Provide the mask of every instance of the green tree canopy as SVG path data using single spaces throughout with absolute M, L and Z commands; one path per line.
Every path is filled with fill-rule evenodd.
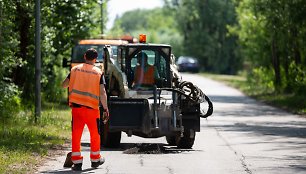
M 147 41 L 153 43 L 161 43 L 173 45 L 172 46 L 175 54 L 181 54 L 182 52 L 181 43 L 182 39 L 182 35 L 180 35 L 177 29 L 177 24 L 173 15 L 175 14 L 171 11 L 168 11 L 168 9 L 162 8 L 154 8 L 156 9 L 144 10 L 139 9 L 135 10 L 126 12 L 122 16 L 117 18 L 114 23 L 114 27 L 111 29 L 110 34 L 112 35 L 125 34 L 129 34 L 137 38 L 139 34 L 143 33 L 147 35 Z
M 306 2 L 302 0 L 289 1 L 283 0 L 274 0 L 276 1 L 262 0 L 255 1 L 249 0 L 244 0 L 242 1 L 237 1 L 237 11 L 239 22 L 239 24 L 232 28 L 232 32 L 238 34 L 243 51 L 242 50 L 243 56 L 249 59 L 253 67 L 265 69 L 264 71 L 272 71 L 270 78 L 273 83 L 273 88 L 277 91 L 288 91 L 286 92 L 301 91 L 306 88 L 306 75 L 305 66 L 306 62 L 305 57 L 305 38 L 306 20 L 304 17 L 306 13 Z M 262 74 L 262 78 L 267 78 L 267 73 Z
M 34 16 L 34 1 L 22 1 L 0 0 L 0 50 L 1 54 L 0 79 L 0 96 L 7 96 L 0 99 L 0 110 L 4 113 L 15 106 L 21 96 L 23 103 L 33 104 L 34 100 L 34 73 L 35 69 L 34 44 L 34 28 L 35 23 Z M 62 79 L 62 73 L 61 62 L 63 57 L 69 57 L 71 49 L 77 39 L 88 37 L 97 31 L 100 27 L 96 25 L 98 17 L 95 12 L 98 5 L 95 0 L 80 0 L 76 1 L 68 0 L 64 1 L 60 0 L 46 0 L 41 3 L 41 16 L 42 36 L 41 40 L 42 48 L 42 91 L 46 99 L 54 101 L 61 98 L 61 91 L 59 83 Z
M 178 23 L 178 28 L 180 32 L 184 37 L 183 39 L 184 51 L 185 54 L 199 58 L 205 70 L 218 73 L 235 74 L 241 67 L 242 61 L 238 54 L 236 53 L 238 49 L 235 36 L 229 36 L 227 26 L 236 24 L 235 7 L 231 0 L 215 0 L 211 1 L 207 0 L 177 0 L 175 1 L 166 1 L 166 3 L 171 10 L 175 11 L 176 20 Z

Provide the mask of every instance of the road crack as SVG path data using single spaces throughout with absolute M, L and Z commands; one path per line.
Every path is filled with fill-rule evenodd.
M 172 168 L 168 166 L 166 168 L 168 169 L 168 173 L 170 174 L 174 174 L 174 172 Z
M 106 166 L 106 174 L 109 174 L 110 170 L 109 171 L 109 166 Z
M 243 154 L 239 154 L 230 144 L 220 133 L 217 128 L 213 127 L 215 129 L 218 136 L 219 137 L 223 140 L 227 147 L 237 156 L 240 161 L 242 166 L 246 172 L 248 174 L 252 174 L 252 171 L 249 169 L 245 159 L 245 156 Z
M 140 156 L 140 161 L 139 162 L 142 168 L 144 165 L 143 156 L 141 154 Z

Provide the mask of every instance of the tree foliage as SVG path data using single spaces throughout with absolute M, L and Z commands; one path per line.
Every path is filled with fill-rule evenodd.
M 130 34 L 136 36 L 141 33 L 147 34 L 148 42 L 171 44 L 176 56 L 185 55 L 198 57 L 205 70 L 219 73 L 236 74 L 243 62 L 250 71 L 252 82 L 256 84 L 263 83 L 268 90 L 283 92 L 305 93 L 306 83 L 306 24 L 306 2 L 302 0 L 294 0 L 290 1 L 284 0 L 196 0 L 165 0 L 165 7 L 148 10 L 136 10 L 127 12 L 116 19 L 114 26 L 110 33 L 116 35 Z M 34 0 L 0 0 L 0 96 L 0 104 L 1 116 L 18 110 L 19 106 L 25 103 L 33 104 L 34 98 L 34 73 L 35 69 L 34 46 Z M 65 91 L 60 89 L 59 84 L 63 77 L 63 69 L 61 65 L 62 58 L 70 56 L 72 47 L 78 39 L 87 38 L 98 33 L 101 27 L 100 16 L 100 6 L 96 0 L 46 0 L 41 2 L 42 40 L 42 82 L 44 100 L 58 101 Z
M 169 1 L 165 0 L 165 7 L 151 10 L 136 10 L 124 13 L 122 16 L 117 19 L 112 32 L 119 31 L 121 30 L 124 33 L 129 33 L 137 36 L 140 32 L 148 33 L 150 42 L 165 43 L 172 44 L 175 56 L 187 55 L 199 58 L 202 65 L 206 71 L 231 74 L 235 74 L 241 67 L 242 61 L 237 53 L 237 49 L 236 36 L 228 36 L 227 34 L 228 30 L 226 26 L 234 24 L 236 20 L 234 6 L 230 0 L 216 0 L 212 1 L 206 0 L 191 0 Z
M 129 11 L 125 13 L 120 17 L 115 20 L 114 25 L 109 34 L 112 35 L 129 34 L 135 37 L 142 33 L 147 34 L 147 41 L 153 43 L 161 43 L 173 45 L 172 46 L 175 54 L 182 54 L 181 40 L 182 42 L 182 35 L 180 35 L 177 29 L 177 24 L 175 20 L 174 13 L 165 8 L 156 8 L 154 9 L 146 10 L 136 9 L 138 10 Z
M 21 59 L 17 56 L 18 50 L 19 52 L 18 45 L 18 35 L 13 31 L 15 26 L 14 22 L 16 15 L 10 13 L 15 10 L 13 6 L 7 1 L 0 1 L 0 65 L 1 63 L 0 70 L 0 97 L 1 95 L 0 102 L 0 117 L 3 119 L 9 115 L 11 115 L 19 109 L 20 103 L 20 99 L 19 94 L 20 92 L 16 86 L 12 83 L 12 79 L 9 78 L 15 67 L 22 66 Z
M 267 0 L 259 0 L 255 1 L 249 0 L 245 0 L 241 1 L 236 1 L 239 24 L 238 26 L 232 28 L 232 32 L 238 35 L 243 50 L 242 52 L 244 57 L 249 59 L 254 69 L 262 68 L 267 69 L 264 71 L 272 71 L 270 79 L 273 83 L 273 88 L 277 91 L 298 92 L 306 88 L 305 59 L 305 44 L 306 30 L 305 24 L 306 20 L 304 17 L 306 14 L 306 5 L 305 1 L 301 0 L 290 1 L 282 0 L 271 1 Z M 266 78 L 267 74 L 262 74 L 262 78 Z
M 218 73 L 235 74 L 241 67 L 242 61 L 237 53 L 238 47 L 236 41 L 236 37 L 227 35 L 228 31 L 227 26 L 232 25 L 236 22 L 234 4 L 229 0 L 178 0 L 174 1 L 167 1 L 168 7 L 176 12 L 176 19 L 178 23 L 178 28 L 180 32 L 184 37 L 183 39 L 184 51 L 185 54 L 199 58 L 206 71 L 209 71 Z
M 58 88 L 54 88 L 54 86 L 60 86 L 59 83 L 63 77 L 56 73 L 61 72 L 61 64 L 62 58 L 69 58 L 71 53 L 71 49 L 77 40 L 89 37 L 95 29 L 100 27 L 97 24 L 97 18 L 93 17 L 97 5 L 96 1 L 92 0 L 86 0 L 72 1 L 68 2 L 60 0 L 50 0 L 43 3 L 42 12 L 42 24 L 43 28 L 42 32 L 43 36 L 43 49 L 42 53 L 44 70 L 43 68 L 43 75 L 42 79 L 44 90 L 46 97 L 55 102 L 57 98 L 61 98 L 61 94 L 62 90 Z
M 4 112 L 0 114 L 10 113 L 10 108 L 16 108 L 20 103 L 20 98 L 25 103 L 34 104 L 34 86 L 35 82 L 34 75 L 35 70 L 34 43 L 34 32 L 35 27 L 34 8 L 35 3 L 34 0 L 20 1 L 0 0 L 0 54 L 1 58 L 0 75 L 1 82 L 0 85 L 0 95 L 5 97 L 0 98 L 0 110 Z M 41 39 L 42 65 L 42 91 L 45 100 L 57 101 L 62 98 L 61 94 L 65 91 L 62 91 L 59 84 L 62 79 L 62 73 L 61 62 L 63 57 L 69 57 L 72 47 L 78 39 L 88 37 L 92 34 L 97 32 L 100 27 L 96 25 L 98 19 L 95 12 L 98 5 L 96 0 L 80 0 L 76 1 L 68 0 L 64 1 L 60 0 L 47 0 L 41 2 L 41 17 L 42 35 Z

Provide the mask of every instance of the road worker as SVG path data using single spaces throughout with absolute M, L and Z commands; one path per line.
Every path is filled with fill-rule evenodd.
M 137 54 L 137 58 L 138 62 L 137 66 L 135 67 L 134 76 L 134 80 L 133 84 L 134 88 L 145 87 L 151 87 L 155 84 L 157 79 L 159 79 L 159 75 L 157 70 L 155 66 L 148 64 L 148 57 L 146 53 L 142 52 L 141 52 Z
M 100 116 L 99 107 L 99 101 L 102 105 L 104 110 L 105 115 L 108 120 L 109 114 L 107 103 L 107 97 L 106 92 L 104 87 L 105 83 L 105 80 L 101 70 L 94 65 L 98 56 L 96 49 L 91 48 L 86 51 L 84 55 L 85 63 L 76 66 L 72 68 L 70 73 L 67 77 L 62 83 L 62 87 L 66 88 L 69 87 L 69 104 L 72 109 L 72 150 L 71 159 L 73 163 L 72 170 L 82 170 L 82 166 L 83 158 L 81 154 L 81 148 L 80 144 L 82 133 L 86 123 L 90 133 L 90 151 L 91 167 L 96 168 L 100 165 L 102 165 L 105 161 L 104 157 L 101 157 L 100 152 L 100 138 L 98 130 L 99 120 Z

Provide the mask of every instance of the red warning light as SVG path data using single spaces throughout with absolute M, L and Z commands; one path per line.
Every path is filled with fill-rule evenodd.
M 142 43 L 146 43 L 146 35 L 144 34 L 140 34 L 139 37 L 139 42 Z

